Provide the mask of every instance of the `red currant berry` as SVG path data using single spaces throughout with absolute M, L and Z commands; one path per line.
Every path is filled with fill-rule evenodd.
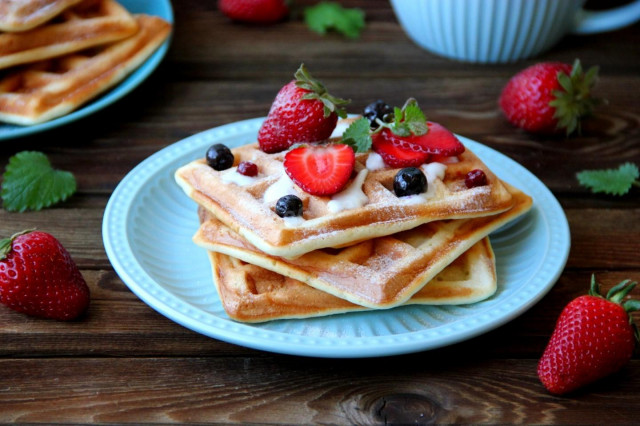
M 237 168 L 237 172 L 243 175 L 252 177 L 257 175 L 258 173 L 258 169 L 257 165 L 251 162 L 245 161 L 241 161 L 243 162 L 240 162 Z
M 478 169 L 471 170 L 473 171 L 468 172 L 465 178 L 465 184 L 467 188 L 472 188 L 487 185 L 487 178 L 485 174 L 482 170 Z

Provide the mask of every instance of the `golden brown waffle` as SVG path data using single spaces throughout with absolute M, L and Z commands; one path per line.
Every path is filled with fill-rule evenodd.
M 241 322 L 259 322 L 280 319 L 315 317 L 363 310 L 368 309 L 309 286 L 297 280 L 220 253 L 208 252 L 212 267 L 214 281 L 224 309 L 228 316 Z M 451 304 L 470 303 L 490 296 L 496 289 L 495 260 L 488 237 L 474 245 L 436 276 L 409 299 L 405 304 Z
M 434 178 L 429 187 L 428 196 L 397 197 L 392 188 L 394 177 L 398 169 L 388 168 L 369 171 L 361 188 L 369 201 L 361 207 L 334 212 L 330 211 L 330 198 L 309 195 L 293 184 L 291 190 L 303 200 L 304 210 L 302 223 L 296 223 L 278 216 L 274 211 L 276 199 L 263 200 L 273 184 L 279 185 L 288 179 L 282 164 L 285 153 L 267 154 L 261 151 L 255 143 L 233 149 L 236 165 L 243 160 L 254 162 L 260 171 L 256 180 L 245 187 L 225 181 L 229 174 L 236 173 L 233 168 L 220 172 L 210 168 L 202 158 L 179 168 L 174 176 L 187 195 L 211 212 L 221 221 L 263 252 L 276 256 L 293 257 L 321 248 L 336 247 L 400 232 L 434 220 L 469 218 L 496 214 L 513 206 L 512 196 L 496 176 L 468 148 L 459 158 L 459 162 L 448 164 L 444 179 Z M 472 169 L 483 169 L 488 179 L 489 185 L 467 189 L 464 183 L 465 174 Z M 365 166 L 368 154 L 357 154 L 355 171 L 366 173 Z
M 119 4 L 112 0 L 84 0 L 83 2 L 66 10 L 53 20 L 41 26 L 25 32 L 0 34 L 0 69 L 50 58 L 57 57 L 91 47 L 108 43 L 128 37 L 136 33 L 138 26 L 133 16 Z
M 31 29 L 42 24 L 51 19 L 67 8 L 80 2 L 83 0 L 0 0 L 0 31 L 23 31 Z
M 136 15 L 139 28 L 135 35 L 109 45 L 36 63 L 9 74 L 0 81 L 0 121 L 23 125 L 29 125 L 43 122 L 64 115 L 118 83 L 150 56 L 170 34 L 171 25 L 160 18 L 146 15 Z
M 194 237 L 194 242 L 207 250 L 222 253 L 305 283 L 317 289 L 356 304 L 371 308 L 389 308 L 405 303 L 428 282 L 463 253 L 494 230 L 517 218 L 530 209 L 532 202 L 531 198 L 515 188 L 510 188 L 516 203 L 514 207 L 502 213 L 478 218 L 429 222 L 407 231 L 360 242 L 354 245 L 339 249 L 322 249 L 307 253 L 294 259 L 285 259 L 265 254 L 216 219 L 204 220 Z M 468 303 L 488 297 L 491 293 L 472 293 L 447 297 L 440 295 L 442 303 Z

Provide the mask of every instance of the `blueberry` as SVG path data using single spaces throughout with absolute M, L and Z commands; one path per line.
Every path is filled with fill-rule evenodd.
M 207 150 L 206 155 L 206 160 L 208 165 L 214 169 L 219 171 L 224 170 L 229 168 L 233 165 L 234 161 L 234 157 L 229 148 L 222 144 L 214 144 Z
M 365 107 L 363 115 L 369 120 L 371 129 L 375 129 L 379 127 L 379 125 L 376 121 L 376 119 L 380 119 L 384 122 L 389 122 L 393 121 L 393 108 L 380 99 L 375 102 L 370 104 Z
M 295 195 L 286 195 L 278 199 L 275 207 L 275 211 L 278 216 L 283 217 L 289 217 L 302 216 L 303 210 L 303 204 L 301 199 Z
M 471 170 L 473 171 L 468 172 L 465 178 L 465 184 L 467 188 L 471 188 L 481 186 L 487 185 L 487 179 L 486 175 L 483 170 L 477 169 Z
M 418 194 L 425 192 L 427 189 L 427 181 L 423 172 L 419 168 L 411 167 L 400 169 L 395 177 L 393 186 L 395 194 L 400 197 Z

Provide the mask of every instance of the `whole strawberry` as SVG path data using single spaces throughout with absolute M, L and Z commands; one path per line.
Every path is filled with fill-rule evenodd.
M 523 70 L 512 77 L 504 88 L 499 99 L 499 104 L 508 121 L 516 126 L 533 133 L 551 134 L 561 131 L 565 131 L 567 135 L 580 130 L 580 120 L 591 113 L 597 100 L 591 97 L 590 92 L 597 80 L 598 67 L 593 67 L 584 74 L 580 61 L 576 60 L 573 65 L 556 62 L 538 63 Z
M 621 304 L 624 297 L 632 290 L 636 283 L 628 280 L 623 281 L 609 291 L 605 299 L 599 293 L 599 286 L 592 275 L 590 294 L 578 297 L 569 303 L 562 312 L 538 366 L 538 375 L 544 386 L 553 394 L 565 394 L 609 375 L 620 369 L 631 359 L 638 333 L 628 313 L 640 308 L 640 302 L 636 300 L 628 300 Z
M 242 22 L 258 24 L 268 24 L 277 22 L 285 18 L 289 13 L 289 8 L 286 0 L 218 0 L 218 7 L 226 16 L 233 20 Z
M 38 231 L 26 231 L 0 241 L 0 302 L 12 309 L 29 315 L 60 320 L 71 320 L 85 312 L 89 304 L 90 296 L 89 289 L 77 266 L 67 251 L 56 238 L 47 233 Z
M 338 117 L 346 118 L 346 111 L 340 107 L 347 104 L 347 100 L 337 98 L 329 94 L 323 84 L 311 76 L 303 63 L 295 74 L 295 79 L 290 82 L 280 89 L 258 134 L 258 142 L 261 149 L 268 154 L 283 151 L 298 142 L 312 142 L 321 141 L 329 138 L 336 126 Z

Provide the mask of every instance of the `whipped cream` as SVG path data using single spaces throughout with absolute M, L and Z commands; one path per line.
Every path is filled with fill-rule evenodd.
M 348 127 L 352 124 L 351 121 L 339 120 L 331 135 L 330 134 L 330 138 L 333 138 L 342 137 L 342 136 Z
M 427 191 L 419 195 L 425 200 L 430 198 L 435 195 L 435 181 L 438 179 L 443 180 L 446 172 L 447 166 L 444 164 L 436 162 L 433 162 L 421 165 L 420 168 L 424 173 L 427 180 Z
M 268 204 L 272 204 L 276 202 L 280 198 L 286 195 L 296 195 L 293 181 L 289 177 L 283 170 L 282 174 L 280 176 L 277 181 L 267 188 L 263 196 L 263 201 Z
M 382 169 L 386 167 L 386 165 L 383 160 L 383 159 L 379 154 L 375 152 L 371 152 L 368 156 L 366 162 L 366 168 L 372 171 Z
M 247 176 L 237 172 L 237 167 L 233 167 L 226 170 L 221 173 L 221 180 L 226 183 L 233 183 L 239 186 L 245 186 L 253 184 L 257 179 L 257 177 Z
M 294 216 L 290 217 L 285 217 L 283 218 L 285 226 L 290 227 L 295 227 L 300 225 L 304 223 L 305 219 L 301 216 Z
M 368 198 L 362 190 L 363 184 L 368 173 L 368 169 L 364 168 L 359 172 L 353 182 L 340 192 L 332 196 L 332 199 L 328 202 L 327 206 L 330 212 L 335 213 L 339 212 L 343 210 L 357 208 L 361 207 L 368 202 Z

